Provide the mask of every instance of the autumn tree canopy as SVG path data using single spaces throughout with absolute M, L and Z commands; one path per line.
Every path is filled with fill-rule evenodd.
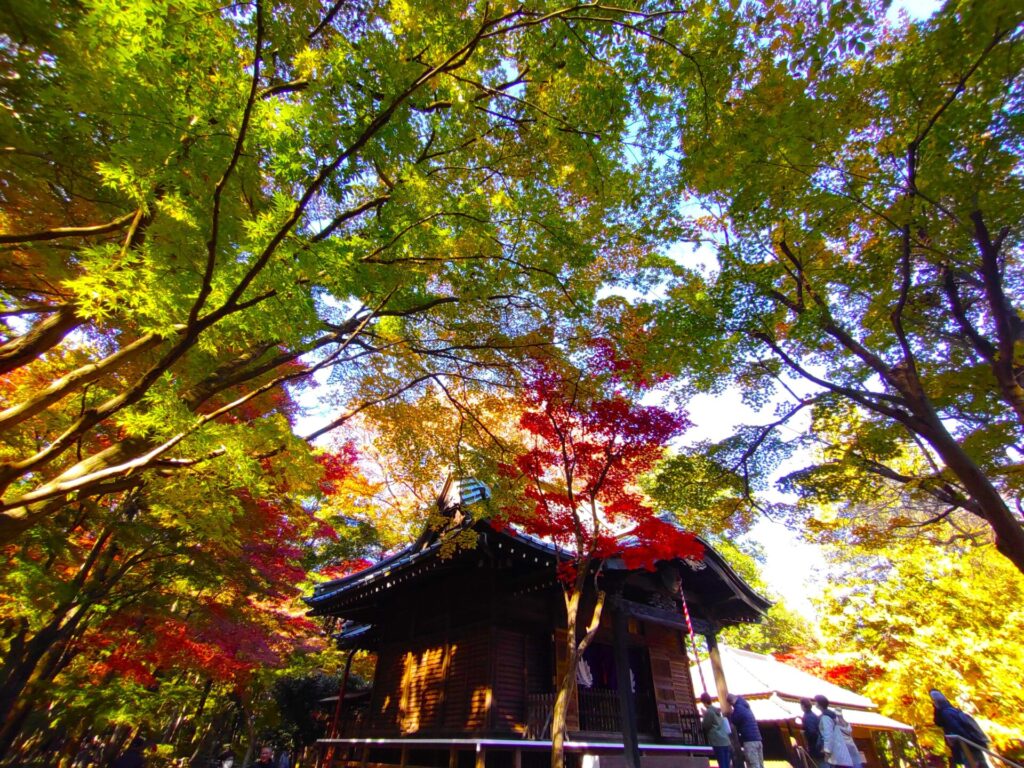
M 335 486 L 352 456 L 318 457 L 310 444 L 376 405 L 436 397 L 466 416 L 488 389 L 516 375 L 519 355 L 576 337 L 573 319 L 589 319 L 605 283 L 634 281 L 653 248 L 676 229 L 666 167 L 651 158 L 673 144 L 670 87 L 700 73 L 684 32 L 705 17 L 653 4 L 447 4 L 255 0 L 227 6 L 206 1 L 77 4 L 32 0 L 0 7 L 0 430 L 0 537 L 5 565 L 0 600 L 0 752 L 34 759 L 101 727 L 147 723 L 186 756 L 199 757 L 218 728 L 254 727 L 270 671 L 289 665 L 308 640 L 291 599 L 323 566 L 372 554 L 379 536 L 371 479 L 341 493 Z
M 827 581 L 816 601 L 823 644 L 821 652 L 824 673 L 839 684 L 858 690 L 879 704 L 882 711 L 913 725 L 924 748 L 941 755 L 947 749 L 940 730 L 934 727 L 933 709 L 926 692 L 934 687 L 974 714 L 999 753 L 1019 759 L 1024 753 L 1020 708 L 1012 705 L 1022 700 L 1019 682 L 1022 648 L 1017 640 L 1024 626 L 1024 614 L 1018 609 L 1024 596 L 1024 577 L 990 546 L 979 546 L 970 534 L 982 524 L 966 512 L 958 512 L 952 523 L 957 536 L 922 535 L 922 528 L 908 527 L 881 535 L 867 509 L 821 512 L 813 523 L 827 555 Z M 922 511 L 914 515 L 919 522 L 927 518 Z
M 336 427 L 361 409 L 431 381 L 488 381 L 509 365 L 508 357 L 557 316 L 585 313 L 612 262 L 629 272 L 673 217 L 654 182 L 662 172 L 641 160 L 667 136 L 656 98 L 690 61 L 672 41 L 685 14 L 597 5 L 421 7 L 386 3 L 252 3 L 227 9 L 199 1 L 132 5 L 31 2 L 4 8 L 3 27 L 12 31 L 0 54 L 9 72 L 0 124 L 3 148 L 3 313 L 9 320 L 0 358 L 3 374 L 0 538 L 10 542 L 72 500 L 125 492 L 158 474 L 255 472 L 262 457 L 299 448 L 285 414 L 271 412 L 252 424 L 237 416 L 263 394 L 330 370 L 337 391 L 329 418 L 308 439 Z
M 818 449 L 814 464 L 788 478 L 792 488 L 816 503 L 840 500 L 868 473 L 904 488 L 906 498 L 938 502 L 937 520 L 960 509 L 985 521 L 1000 552 L 1024 571 L 1024 528 L 1021 523 L 1022 336 L 1020 120 L 1022 86 L 1021 9 L 1014 3 L 948 3 L 929 20 L 908 25 L 885 21 L 886 4 L 774 4 L 767 15 L 755 4 L 743 4 L 735 13 L 749 22 L 723 53 L 721 77 L 711 84 L 712 115 L 706 119 L 691 102 L 684 131 L 681 185 L 701 214 L 717 265 L 706 273 L 681 267 L 675 283 L 654 311 L 661 323 L 663 362 L 696 389 L 716 390 L 733 382 L 754 404 L 777 403 L 777 416 L 743 429 L 709 451 L 711 483 L 722 482 L 746 503 L 756 501 L 766 479 L 797 444 Z M 784 430 L 801 427 L 801 415 L 810 414 L 806 441 L 793 442 Z
M 658 560 L 700 556 L 703 549 L 693 535 L 657 517 L 638 486 L 640 476 L 651 470 L 662 455 L 668 441 L 682 433 L 688 425 L 686 417 L 655 406 L 638 406 L 627 397 L 612 370 L 560 368 L 541 359 L 532 366 L 523 395 L 524 408 L 518 422 L 524 434 L 523 450 L 502 471 L 513 485 L 502 519 L 561 547 L 569 556 L 559 567 L 566 612 L 566 668 L 558 684 L 552 719 L 552 768 L 564 766 L 563 744 L 566 738 L 567 714 L 579 660 L 599 628 L 606 597 L 598 576 L 605 558 L 620 556 L 628 567 L 653 567 Z M 583 603 L 589 583 L 595 585 L 596 599 L 593 605 Z

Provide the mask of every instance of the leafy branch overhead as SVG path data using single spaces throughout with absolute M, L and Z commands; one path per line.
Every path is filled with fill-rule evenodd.
M 840 503 L 865 476 L 902 489 L 907 499 L 965 510 L 987 526 L 1000 552 L 1024 571 L 1024 532 L 1020 480 L 1024 339 L 1022 335 L 1020 127 L 1021 70 L 1021 10 L 1012 4 L 950 5 L 927 21 L 905 26 L 884 20 L 885 7 L 867 3 L 815 9 L 799 4 L 754 21 L 744 41 L 753 54 L 739 59 L 712 95 L 714 132 L 703 119 L 691 121 L 684 133 L 683 184 L 703 208 L 718 262 L 711 272 L 686 271 L 655 310 L 665 342 L 665 364 L 699 388 L 721 388 L 725 379 L 739 384 L 753 401 L 777 403 L 778 419 L 741 431 L 714 450 L 722 478 L 737 477 L 742 503 L 758 505 L 765 481 L 785 457 L 784 443 L 816 451 L 816 466 L 791 474 L 787 482 L 809 502 Z
M 4 11 L 17 36 L 0 54 L 14 73 L 2 118 L 4 156 L 3 313 L 13 319 L 0 353 L 7 378 L 0 427 L 5 438 L 0 464 L 0 538 L 9 542 L 74 499 L 122 492 L 154 476 L 215 466 L 235 450 L 253 463 L 276 451 L 298 449 L 285 423 L 233 423 L 234 415 L 268 391 L 307 386 L 319 370 L 328 370 L 352 395 L 329 422 L 333 428 L 375 403 L 421 391 L 425 382 L 475 378 L 483 385 L 498 382 L 520 348 L 542 339 L 553 318 L 588 312 L 609 259 L 630 269 L 674 218 L 632 143 L 643 136 L 655 145 L 668 135 L 659 115 L 637 116 L 636 93 L 665 93 L 673 72 L 650 64 L 659 40 L 682 14 L 588 3 L 546 7 L 410 8 L 368 2 L 322 9 L 300 1 L 290 8 L 258 2 L 226 10 L 193 0 L 128 9 L 102 2 L 82 8 L 37 2 Z M 362 394 L 366 382 L 389 384 Z

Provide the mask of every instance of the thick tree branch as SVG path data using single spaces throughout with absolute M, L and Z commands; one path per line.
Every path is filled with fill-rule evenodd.
M 70 303 L 61 306 L 54 312 L 37 323 L 25 334 L 10 340 L 0 346 L 0 375 L 10 372 L 30 362 L 62 341 L 69 332 L 80 325 L 82 321 L 75 306 Z
M 989 363 L 994 365 L 996 354 L 996 347 L 980 334 L 970 319 L 960 294 L 955 273 L 949 265 L 942 267 L 943 287 L 952 313 L 963 336 L 967 338 L 975 352 L 983 359 Z
M 1017 359 L 1018 345 L 1022 339 L 1024 328 L 1019 312 L 1013 306 L 1003 288 L 1003 280 L 998 243 L 1002 242 L 1005 237 L 1005 230 L 993 241 L 981 212 L 976 210 L 969 215 L 974 226 L 974 237 L 981 256 L 983 281 L 986 299 L 996 329 L 996 355 L 991 360 L 991 365 L 1007 403 L 1012 407 L 1020 424 L 1024 426 L 1024 390 L 1020 380 L 1021 368 Z
M 914 418 L 911 414 L 894 406 L 905 405 L 905 401 L 901 398 L 891 395 L 850 388 L 816 376 L 798 363 L 787 353 L 766 333 L 756 332 L 751 335 L 767 345 L 787 366 L 801 377 L 823 388 L 848 398 L 872 411 L 886 416 L 904 424 L 912 423 Z
M 88 226 L 68 227 L 61 227 L 24 234 L 0 234 L 0 244 L 11 244 L 41 241 L 73 237 L 89 237 L 94 235 L 105 234 L 121 229 L 130 224 L 137 214 L 136 210 L 104 224 Z
M 49 386 L 35 394 L 32 398 L 10 407 L 0 412 L 0 433 L 28 419 L 81 388 L 111 372 L 118 366 L 157 346 L 163 339 L 154 332 L 143 336 L 103 359 L 81 367 L 53 381 Z

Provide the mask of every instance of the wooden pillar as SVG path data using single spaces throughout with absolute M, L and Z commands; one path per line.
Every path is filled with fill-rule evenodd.
M 704 636 L 708 647 L 710 664 L 712 669 L 719 703 L 723 712 L 727 714 L 730 710 L 727 699 L 728 695 L 728 690 L 723 668 L 714 623 L 709 631 Z
M 628 632 L 627 617 L 618 599 L 613 600 L 614 654 L 617 682 L 621 729 L 623 738 L 624 756 L 627 768 L 640 768 L 640 754 L 638 746 L 636 707 L 635 698 L 631 689 L 631 680 L 628 653 Z
M 722 664 L 720 651 L 717 643 L 716 626 L 712 620 L 709 629 L 704 635 L 708 647 L 710 664 L 713 672 L 718 699 L 722 713 L 728 716 L 731 712 L 731 708 L 728 702 L 728 688 Z M 736 730 L 732 727 L 730 737 L 733 747 L 733 764 L 739 768 L 743 768 L 747 765 Z
M 343 707 L 343 700 L 347 690 L 347 686 L 349 678 L 351 666 L 356 649 L 351 649 L 348 654 L 344 668 L 343 674 L 338 693 L 338 697 L 329 731 L 330 738 L 335 739 L 339 738 L 339 731 L 340 717 Z M 332 741 L 325 752 L 324 759 L 324 768 L 333 768 L 336 746 Z

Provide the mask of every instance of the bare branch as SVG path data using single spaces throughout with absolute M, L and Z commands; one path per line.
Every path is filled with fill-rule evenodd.
M 207 259 L 203 277 L 197 297 L 189 313 L 188 324 L 193 326 L 211 292 L 218 245 L 222 194 L 240 159 L 247 134 L 253 108 L 257 98 L 262 59 L 263 33 L 264 35 L 262 0 L 255 0 L 255 16 L 256 32 L 253 67 L 250 89 L 245 105 L 241 123 L 230 160 L 225 170 L 215 186 L 212 205 L 210 233 L 207 242 Z

